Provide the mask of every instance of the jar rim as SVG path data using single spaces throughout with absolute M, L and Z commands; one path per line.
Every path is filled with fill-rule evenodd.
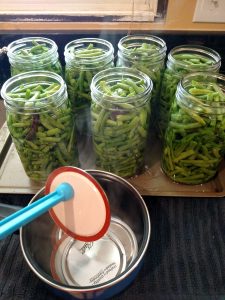
M 125 56 L 129 57 L 131 51 L 128 48 L 124 47 L 124 43 L 129 42 L 127 41 L 135 42 L 139 42 L 144 41 L 150 44 L 150 43 L 154 43 L 160 46 L 160 49 L 156 52 L 151 55 L 149 55 L 148 60 L 153 58 L 155 57 L 160 59 L 165 57 L 166 55 L 167 48 L 166 43 L 164 40 L 159 37 L 152 35 L 143 35 L 139 34 L 141 35 L 128 35 L 121 38 L 118 43 L 118 48 Z
M 194 111 L 203 113 L 208 114 L 214 114 L 218 115 L 221 114 L 225 114 L 225 76 L 219 73 L 212 74 L 212 73 L 195 72 L 195 73 L 188 74 L 183 77 L 180 81 L 177 88 L 176 94 L 176 98 L 178 102 L 187 107 L 188 107 L 188 100 L 190 101 L 191 105 L 191 107 Z M 192 80 L 196 79 L 196 77 L 202 78 L 207 81 L 203 81 L 209 83 L 211 82 L 215 84 L 215 80 L 221 80 L 224 84 L 224 101 L 222 101 L 214 102 L 213 105 L 208 103 L 200 98 L 193 95 L 187 90 L 187 83 L 192 81 Z
M 45 101 L 49 99 L 54 99 L 55 102 L 56 96 L 62 95 L 66 89 L 66 85 L 62 77 L 59 75 L 53 72 L 45 71 L 30 71 L 24 73 L 18 74 L 10 78 L 5 82 L 4 83 L 1 89 L 1 97 L 3 98 L 6 108 L 13 104 L 18 103 L 24 103 L 28 100 L 26 99 L 20 98 L 15 100 L 15 99 L 9 96 L 8 97 L 7 89 L 14 84 L 25 79 L 29 79 L 31 84 L 33 82 L 32 79 L 37 83 L 38 82 L 37 78 L 39 77 L 39 78 L 43 77 L 48 80 L 45 82 L 54 83 L 54 80 L 60 84 L 60 88 L 52 94 L 44 98 L 38 99 L 40 103 Z M 26 111 L 30 111 L 28 110 L 35 111 L 33 110 L 38 111 L 44 107 L 48 107 L 53 102 L 49 101 L 51 102 L 47 102 L 45 106 L 38 107 L 36 108 L 32 107 L 30 108 L 26 108 Z M 60 101 L 65 99 L 60 99 L 62 97 L 59 97 L 59 102 L 58 104 L 62 103 Z
M 78 65 L 83 64 L 92 64 L 100 62 L 105 59 L 109 57 L 110 58 L 114 53 L 114 48 L 112 44 L 108 41 L 103 39 L 97 38 L 81 38 L 68 42 L 70 43 L 67 43 L 64 49 L 64 56 L 66 61 L 73 61 L 73 63 Z M 101 55 L 96 57 L 88 58 L 77 58 L 76 55 L 70 52 L 70 51 L 73 46 L 73 50 L 76 47 L 82 46 L 84 44 L 88 44 L 90 43 L 94 43 L 108 47 L 108 51 L 104 52 L 105 53 Z
M 199 65 L 198 67 L 194 66 L 191 67 L 190 65 L 178 60 L 174 58 L 174 54 L 176 54 L 180 52 L 185 52 L 186 54 L 191 52 L 192 53 L 203 55 L 206 57 L 208 57 L 212 58 L 214 62 L 213 64 L 206 67 L 205 65 L 201 68 L 205 71 L 215 69 L 219 69 L 221 65 L 221 58 L 220 54 L 216 51 L 210 48 L 201 45 L 187 44 L 183 44 L 185 45 L 180 45 L 173 48 L 168 54 L 167 67 L 168 63 L 175 64 L 180 67 L 184 69 L 189 69 L 195 71 L 199 71 Z
M 138 70 L 126 67 L 113 67 L 99 72 L 93 77 L 90 88 L 91 88 L 91 92 L 92 96 L 99 98 L 104 99 L 104 102 L 109 103 L 115 102 L 115 98 L 117 99 L 116 103 L 119 104 L 126 102 L 127 103 L 132 103 L 138 99 L 145 97 L 146 97 L 146 101 L 148 100 L 146 96 L 151 93 L 153 87 L 153 83 L 149 76 L 142 72 Z M 107 95 L 97 88 L 97 83 L 99 82 L 108 76 L 115 76 L 117 75 L 119 79 L 120 78 L 124 78 L 126 76 L 132 76 L 139 79 L 139 80 L 143 79 L 146 86 L 145 90 L 142 92 L 134 96 L 124 97 L 119 97 Z
M 19 39 L 16 40 L 10 43 L 7 47 L 7 55 L 11 62 L 15 59 L 21 63 L 28 63 L 27 59 L 21 57 L 17 55 L 17 50 L 26 48 L 27 43 L 34 41 L 38 42 L 42 42 L 46 43 L 49 47 L 49 50 L 43 53 L 32 56 L 29 57 L 29 61 L 35 61 L 40 59 L 49 58 L 55 54 L 56 53 L 58 58 L 58 52 L 57 54 L 58 47 L 56 43 L 52 40 L 44 37 L 40 37 L 34 36 L 36 37 L 27 37 Z

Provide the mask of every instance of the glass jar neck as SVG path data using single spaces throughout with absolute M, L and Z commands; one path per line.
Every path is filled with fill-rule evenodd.
M 218 74 L 205 73 L 201 72 L 198 72 L 187 75 L 179 82 L 176 93 L 176 101 L 179 106 L 188 108 L 194 112 L 198 114 L 209 115 L 225 115 L 225 76 Z M 206 97 L 201 98 L 201 93 L 196 92 L 196 95 L 191 94 L 190 88 L 193 88 L 193 82 L 197 84 L 197 90 L 199 85 L 204 88 L 206 93 L 209 88 L 215 89 L 215 92 L 220 96 L 215 101 Z
M 35 114 L 47 112 L 54 107 L 58 107 L 62 105 L 67 99 L 67 92 L 66 85 L 62 77 L 57 74 L 51 72 L 43 71 L 31 71 L 14 76 L 7 80 L 3 85 L 1 91 L 1 95 L 4 100 L 5 106 L 7 111 L 15 112 L 21 114 Z M 49 87 L 53 84 L 56 84 L 60 86 L 55 92 L 50 94 L 46 93 L 45 97 L 34 99 L 30 98 L 29 100 L 21 96 L 21 98 L 17 97 L 17 98 L 13 97 L 12 92 L 18 87 L 23 87 L 25 94 L 29 87 L 35 85 L 36 87 L 43 86 Z
M 203 46 L 187 45 L 182 45 L 184 46 L 179 46 L 172 49 L 168 55 L 167 66 L 168 69 L 175 72 L 180 73 L 186 73 L 202 71 L 209 72 L 215 72 L 219 71 L 221 64 L 221 58 L 219 54 L 215 51 L 209 48 Z M 183 59 L 181 59 L 182 55 L 185 59 L 186 54 L 188 56 L 192 56 L 193 58 L 197 57 L 201 57 L 203 61 L 204 60 L 208 60 L 210 64 L 202 64 L 194 63 L 192 65 L 190 61 L 187 57 L 187 60 Z
M 58 52 L 58 48 L 55 42 L 51 40 L 46 38 L 36 37 L 28 37 L 30 38 L 25 38 L 17 40 L 9 44 L 7 48 L 8 52 L 7 53 L 9 60 L 10 64 L 13 66 L 20 64 L 23 65 L 23 69 L 30 69 L 33 63 L 41 68 L 50 64 L 55 64 L 59 57 Z
M 119 41 L 118 46 L 118 57 L 124 60 L 136 62 L 136 61 L 140 61 L 147 62 L 151 64 L 157 63 L 165 59 L 167 49 L 166 44 L 161 38 L 155 36 L 137 35 L 138 36 L 133 35 L 129 35 L 124 37 Z
M 69 66 L 74 66 L 79 68 L 80 67 L 90 69 L 98 67 L 98 66 L 103 68 L 105 66 L 113 62 L 114 58 L 114 49 L 111 43 L 107 41 L 102 39 L 92 38 L 83 38 L 85 39 L 81 39 L 75 40 L 67 44 L 64 51 L 65 61 L 68 67 Z M 86 57 L 77 55 L 83 50 L 86 51 L 91 44 L 94 50 L 95 49 L 100 49 L 101 51 L 100 55 L 95 56 L 94 53 L 86 54 Z
M 139 71 L 124 67 L 117 67 L 101 71 L 94 76 L 91 85 L 91 92 L 93 101 L 108 109 L 113 109 L 114 105 L 120 104 L 134 104 L 135 107 L 143 106 L 146 102 L 150 100 L 150 94 L 152 90 L 153 84 L 151 80 L 148 76 L 143 73 Z M 103 92 L 101 88 L 101 82 L 103 82 L 107 85 L 113 86 L 114 85 L 121 82 L 124 78 L 134 82 L 142 82 L 142 86 L 144 87 L 144 91 L 137 94 L 135 96 L 121 97 L 113 95 L 109 95 Z M 120 110 L 129 110 L 129 105 L 124 107 Z M 115 109 L 118 110 L 118 108 Z

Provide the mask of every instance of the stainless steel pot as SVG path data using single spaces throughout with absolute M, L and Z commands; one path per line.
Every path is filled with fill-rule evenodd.
M 76 260 L 88 249 L 93 246 L 85 244 L 81 247 L 78 247 L 76 241 L 72 240 L 60 231 L 52 220 L 47 212 L 20 230 L 20 240 L 23 254 L 29 266 L 38 277 L 46 283 L 52 290 L 56 294 L 67 299 L 106 299 L 122 291 L 134 280 L 140 269 L 149 243 L 151 226 L 149 214 L 143 199 L 136 189 L 125 180 L 113 174 L 104 171 L 94 170 L 87 170 L 100 184 L 104 190 L 108 198 L 110 205 L 112 219 L 108 235 L 103 241 L 97 241 L 97 246 L 91 249 L 100 249 L 95 254 L 91 253 L 92 260 L 87 261 L 82 258 L 77 264 Z M 103 275 L 102 271 L 91 277 L 98 280 L 93 284 L 75 284 L 83 281 L 82 275 L 84 271 L 93 273 L 93 259 L 95 259 L 95 264 L 100 261 L 100 264 L 110 256 L 111 252 L 115 259 L 113 272 L 117 271 L 116 275 L 108 280 L 106 276 L 101 283 Z M 66 258 L 71 263 L 75 265 L 71 268 L 67 266 L 61 267 L 61 263 Z M 32 198 L 31 202 L 35 201 L 43 195 L 44 189 L 42 189 Z M 71 274 L 75 268 L 74 274 L 79 277 L 75 282 L 70 278 Z M 107 243 L 108 239 L 111 239 L 103 252 L 100 248 Z M 78 264 L 80 269 L 81 276 L 77 270 Z M 109 273 L 109 265 L 106 273 L 104 269 L 104 274 Z M 121 248 L 118 251 L 114 246 Z M 121 236 L 126 237 L 121 241 Z M 121 266 L 116 269 L 118 263 Z M 121 225 L 124 230 L 120 231 Z M 63 272 L 67 272 L 65 277 Z M 64 241 L 68 239 L 68 243 Z M 60 258 L 60 262 L 56 261 Z

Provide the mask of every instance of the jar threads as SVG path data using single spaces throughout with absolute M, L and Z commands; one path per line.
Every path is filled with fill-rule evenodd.
M 7 54 L 9 59 L 11 72 L 11 76 L 13 76 L 21 73 L 30 71 L 39 70 L 54 72 L 62 76 L 63 74 L 62 68 L 61 64 L 59 60 L 58 48 L 56 44 L 53 40 L 47 38 L 39 37 L 27 37 L 29 38 L 24 38 L 16 40 L 9 44 L 7 48 Z

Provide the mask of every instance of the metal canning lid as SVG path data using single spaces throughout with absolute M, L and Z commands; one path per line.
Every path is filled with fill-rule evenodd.
M 126 266 L 126 254 L 123 245 L 117 237 L 112 233 L 110 233 L 98 240 L 93 242 L 82 242 L 65 236 L 59 243 L 58 247 L 54 248 L 51 258 L 51 271 L 54 279 L 61 281 L 63 283 L 74 286 L 92 286 L 100 284 L 110 280 L 114 278 L 125 270 Z
M 116 217 L 112 217 L 111 220 L 110 226 L 108 232 L 109 236 L 112 233 L 119 239 L 123 246 L 125 250 L 126 258 L 126 262 L 127 266 L 131 264 L 134 259 L 136 258 L 138 251 L 138 246 L 136 237 L 134 233 L 131 229 L 125 222 L 120 219 Z M 52 234 L 53 245 L 54 244 L 56 243 L 64 237 L 65 233 L 59 228 L 55 228 Z

